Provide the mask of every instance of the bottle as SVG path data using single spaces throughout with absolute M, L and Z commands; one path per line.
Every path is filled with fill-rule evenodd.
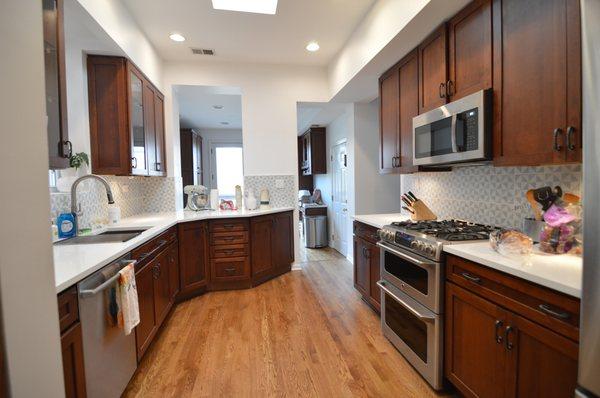
M 58 216 L 57 221 L 58 234 L 59 238 L 68 238 L 72 237 L 76 235 L 76 231 L 75 218 L 72 213 L 63 213 Z
M 109 224 L 117 224 L 120 222 L 121 216 L 121 210 L 119 206 L 115 206 L 113 205 L 108 207 L 108 220 Z
M 254 194 L 254 193 L 253 189 L 249 189 L 248 194 L 246 200 L 246 206 L 247 210 L 255 210 L 257 207 L 257 200 Z
M 238 210 L 242 210 L 243 209 L 242 198 L 242 194 L 241 187 L 240 185 L 236 185 L 235 188 L 235 201 L 236 199 L 235 205 Z
M 51 224 L 51 228 L 52 242 L 56 242 L 59 238 L 58 228 L 53 217 L 50 220 Z

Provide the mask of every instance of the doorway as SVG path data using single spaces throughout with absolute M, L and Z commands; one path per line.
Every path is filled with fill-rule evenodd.
M 235 186 L 238 185 L 243 188 L 243 151 L 241 142 L 234 143 L 234 142 L 225 143 L 213 142 L 210 149 L 210 187 L 218 190 L 220 198 L 230 200 L 235 197 Z
M 347 170 L 348 170 L 347 158 L 347 149 L 346 140 L 342 140 L 334 145 L 331 149 L 332 191 L 332 229 L 333 233 L 332 240 L 332 247 L 346 257 L 348 253 L 348 227 L 347 229 L 348 217 Z

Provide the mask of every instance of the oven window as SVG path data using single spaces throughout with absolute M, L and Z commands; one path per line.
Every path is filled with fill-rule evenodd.
M 384 265 L 385 271 L 399 279 L 425 295 L 428 295 L 428 274 L 427 270 L 397 256 L 387 251 L 385 253 L 385 260 Z
M 425 158 L 440 155 L 448 154 L 453 152 L 452 143 L 452 116 L 422 126 L 415 128 L 415 158 Z
M 427 324 L 414 315 L 387 293 L 385 293 L 385 322 L 400 339 L 425 363 L 427 363 Z

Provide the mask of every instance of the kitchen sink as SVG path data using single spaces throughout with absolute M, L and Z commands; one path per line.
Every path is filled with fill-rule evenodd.
M 110 230 L 94 235 L 88 235 L 78 236 L 60 241 L 56 242 L 55 245 L 87 244 L 104 243 L 125 242 L 136 237 L 146 230 L 147 228 L 142 229 L 114 230 Z

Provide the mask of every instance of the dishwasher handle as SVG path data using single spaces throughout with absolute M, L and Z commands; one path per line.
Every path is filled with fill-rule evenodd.
M 134 264 L 138 261 L 134 260 L 129 260 L 120 260 L 119 263 L 123 265 L 115 274 L 105 281 L 99 285 L 92 289 L 81 290 L 79 293 L 80 297 L 84 298 L 93 296 L 104 290 L 113 284 L 120 276 L 119 271 L 127 265 L 130 264 Z

